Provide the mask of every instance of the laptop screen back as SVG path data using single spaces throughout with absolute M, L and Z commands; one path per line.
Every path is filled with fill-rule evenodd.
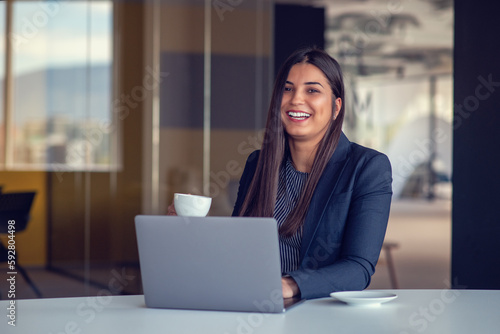
M 147 307 L 236 311 L 251 311 L 275 313 L 284 311 L 283 305 L 278 238 L 276 221 L 272 218 L 238 217 L 199 217 L 153 216 L 142 215 L 135 218 L 143 288 Z

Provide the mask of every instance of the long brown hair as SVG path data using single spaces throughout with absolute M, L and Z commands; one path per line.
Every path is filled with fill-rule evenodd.
M 318 182 L 328 162 L 336 149 L 342 130 L 342 125 L 344 117 L 344 87 L 342 71 L 337 61 L 330 56 L 323 50 L 316 48 L 304 48 L 296 51 L 285 61 L 277 75 L 274 86 L 268 114 L 264 138 L 255 173 L 240 211 L 240 216 L 273 217 L 277 193 L 280 166 L 288 158 L 289 152 L 287 134 L 281 121 L 281 106 L 282 98 L 289 72 L 293 65 L 304 62 L 314 65 L 322 71 L 327 79 L 333 92 L 332 101 L 333 115 L 336 107 L 335 99 L 340 98 L 342 102 L 340 111 L 335 119 L 332 118 L 323 139 L 319 143 L 311 171 L 296 205 L 280 228 L 280 235 L 291 236 L 302 227 L 309 205 Z

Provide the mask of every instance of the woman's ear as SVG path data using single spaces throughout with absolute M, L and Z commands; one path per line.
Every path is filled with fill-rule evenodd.
M 337 98 L 334 100 L 335 106 L 334 117 L 334 121 L 336 119 L 340 111 L 342 106 L 342 102 L 341 98 Z

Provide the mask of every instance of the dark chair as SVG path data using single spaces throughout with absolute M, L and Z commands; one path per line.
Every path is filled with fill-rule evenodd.
M 26 228 L 30 218 L 30 211 L 36 192 L 19 192 L 17 193 L 0 193 L 0 234 L 7 234 L 9 231 L 9 221 L 15 221 L 15 230 L 13 230 L 16 236 L 20 232 Z M 15 261 L 15 271 L 18 271 L 22 275 L 24 279 L 31 287 L 37 296 L 38 297 L 42 296 L 40 291 L 32 281 L 23 267 L 18 263 L 18 252 L 16 246 Z M 7 248 L 0 240 L 0 262 L 7 262 L 9 253 Z

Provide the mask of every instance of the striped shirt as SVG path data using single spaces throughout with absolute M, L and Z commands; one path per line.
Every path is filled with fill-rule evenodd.
M 274 211 L 274 217 L 278 223 L 278 229 L 284 223 L 289 214 L 296 205 L 309 174 L 297 171 L 293 166 L 291 160 L 287 159 L 285 165 L 280 168 L 277 195 L 277 199 Z M 279 236 L 279 241 L 281 265 L 281 269 L 283 274 L 297 269 L 299 264 L 299 255 L 302 238 L 302 227 L 293 236 L 289 237 Z

